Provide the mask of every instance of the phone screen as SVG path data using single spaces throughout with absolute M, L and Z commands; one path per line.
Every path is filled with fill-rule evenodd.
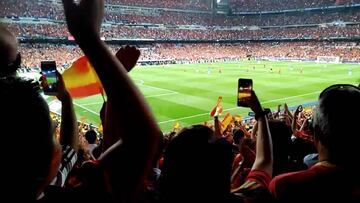
M 42 85 L 43 87 L 44 93 L 47 95 L 55 95 L 57 91 L 57 86 L 56 88 L 57 82 L 56 69 L 56 65 L 55 61 L 42 61 L 41 64 L 41 69 L 43 77 Z
M 251 95 L 252 88 L 253 84 L 251 79 L 244 79 L 240 78 L 238 81 L 238 94 L 237 99 L 238 97 L 237 104 L 239 106 L 248 107 L 246 101 L 250 99 Z

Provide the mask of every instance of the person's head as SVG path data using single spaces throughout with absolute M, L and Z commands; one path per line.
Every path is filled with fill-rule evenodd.
M 243 139 L 245 135 L 243 131 L 244 130 L 238 129 L 234 129 L 233 132 L 233 141 L 235 145 L 239 145 L 240 144 L 242 139 Z
M 290 149 L 291 145 L 291 132 L 289 128 L 284 121 L 276 120 L 270 120 L 269 123 L 269 127 L 272 139 L 273 145 L 273 153 L 274 161 L 277 162 L 286 162 L 288 159 Z
M 291 132 L 289 128 L 284 121 L 276 120 L 269 120 L 269 127 L 272 140 L 273 148 L 273 156 L 274 160 L 273 169 L 273 176 L 275 176 L 286 170 L 284 167 L 289 163 L 289 159 L 291 144 Z
M 359 118 L 360 112 L 360 90 L 358 87 L 350 85 L 334 85 L 325 89 L 319 96 L 319 105 L 315 112 L 314 119 L 315 138 L 319 151 L 320 158 L 325 150 L 328 160 L 333 163 L 343 165 L 347 165 L 355 163 L 359 160 L 358 156 L 359 152 L 360 138 Z
M 215 141 L 214 131 L 207 127 L 202 125 L 195 125 L 183 129 L 172 139 L 167 148 L 164 157 L 164 165 L 162 171 L 162 176 L 160 184 L 160 192 L 165 202 L 174 202 L 196 200 L 217 199 L 222 198 L 228 194 L 230 190 L 230 175 L 233 158 L 232 147 L 226 140 L 219 140 Z
M 18 50 L 17 41 L 14 35 L 13 35 L 6 29 L 2 26 L 0 24 L 0 77 L 5 77 L 12 74 L 16 73 L 16 71 L 20 66 L 21 61 L 20 54 L 18 54 Z
M 6 187 L 0 192 L 2 197 L 10 194 L 13 200 L 17 198 L 33 200 L 40 194 L 42 190 L 53 178 L 56 174 L 61 156 L 61 151 L 59 145 L 55 139 L 54 132 L 54 127 L 50 115 L 48 106 L 46 102 L 39 93 L 39 84 L 13 77 L 6 78 L 0 78 L 0 121 L 0 126 L 2 137 L 2 144 L 0 149 L 3 156 L 2 160 L 4 164 L 2 171 L 6 177 L 1 180 Z
M 88 130 L 85 134 L 85 137 L 86 141 L 90 144 L 95 144 L 97 139 L 97 134 L 95 130 L 91 129 L 92 130 Z

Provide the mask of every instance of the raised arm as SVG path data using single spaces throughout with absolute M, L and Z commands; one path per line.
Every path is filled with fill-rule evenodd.
M 217 115 L 215 116 L 214 117 L 214 128 L 215 134 L 217 138 L 218 139 L 222 137 L 221 128 L 221 124 L 218 118 L 218 115 Z
M 62 105 L 61 112 L 61 120 L 60 137 L 60 141 L 61 145 L 67 145 L 69 146 L 76 151 L 77 151 L 78 147 L 78 126 L 77 121 L 71 96 L 70 95 L 66 88 L 62 77 L 60 73 L 57 72 L 58 83 L 57 84 L 58 89 L 57 98 L 61 101 Z
M 100 30 L 104 9 L 104 0 L 81 0 L 79 4 L 75 4 L 72 0 L 63 0 L 66 18 L 69 30 L 93 66 L 99 77 L 104 87 L 108 98 L 106 108 L 105 121 L 106 131 L 112 135 L 117 135 L 121 138 L 99 158 L 99 162 L 108 174 L 113 196 L 118 202 L 134 202 L 143 188 L 144 180 L 150 169 L 161 133 L 149 109 L 142 96 L 129 77 L 126 70 L 116 57 L 110 53 L 105 44 L 100 39 Z
M 288 107 L 287 103 L 285 103 L 284 106 L 284 110 L 285 110 L 284 112 L 287 116 L 288 114 L 288 116 L 292 121 L 293 117 L 293 116 Z
M 136 47 L 132 46 L 125 46 L 121 48 L 120 48 L 116 54 L 116 57 L 121 63 L 128 73 L 129 72 L 135 67 L 135 66 L 140 56 L 140 52 Z M 120 136 L 120 134 L 112 133 L 114 131 L 109 131 L 107 130 L 105 122 L 106 118 L 106 103 L 104 103 L 100 113 L 101 120 L 103 125 L 104 137 L 104 143 L 103 148 L 104 151 L 110 147 L 119 140 Z
M 255 116 L 257 120 L 258 129 L 257 131 L 256 152 L 256 156 L 255 161 L 253 165 L 252 170 L 259 170 L 267 172 L 270 176 L 272 176 L 273 166 L 273 156 L 272 143 L 267 117 L 266 119 L 266 114 L 263 110 L 261 105 L 255 93 L 252 90 L 252 94 L 251 99 L 249 103 L 250 108 L 255 112 Z
M 294 117 L 292 121 L 292 125 L 291 126 L 293 135 L 295 135 L 297 131 L 297 122 L 299 113 L 302 111 L 302 106 L 300 106 L 302 105 L 298 106 L 294 114 Z

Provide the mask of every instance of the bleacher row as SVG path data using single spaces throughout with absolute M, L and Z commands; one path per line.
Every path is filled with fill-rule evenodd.
M 111 23 L 134 24 L 153 24 L 176 25 L 191 25 L 214 26 L 270 26 L 296 25 L 301 24 L 313 24 L 339 22 L 359 22 L 360 16 L 358 10 L 354 8 L 340 11 L 335 10 L 323 12 L 309 12 L 291 13 L 268 15 L 238 15 L 234 16 L 218 15 L 210 13 L 178 12 L 159 10 L 151 10 L 150 13 L 135 13 L 119 11 L 108 9 L 105 16 L 105 21 Z M 30 3 L 27 1 L 12 0 L 8 1 L 1 1 L 0 4 L 0 17 L 7 18 L 31 17 L 40 18 L 44 18 L 54 20 L 64 20 L 64 18 L 61 14 L 62 12 L 62 8 L 61 4 L 51 4 L 43 2 L 36 4 Z
M 119 26 L 107 26 L 102 28 L 102 36 L 106 39 L 149 39 L 172 40 L 259 40 L 282 39 L 313 39 L 318 40 L 336 38 L 354 38 L 360 36 L 359 24 L 353 26 L 341 27 L 306 27 L 284 28 L 261 29 L 257 30 L 221 30 L 209 29 L 205 30 L 201 29 L 171 29 L 149 28 L 141 27 Z M 46 37 L 67 39 L 70 35 L 67 30 L 65 24 L 5 24 L 11 32 L 19 37 L 28 38 L 46 38 Z
M 233 12 L 248 12 L 271 11 L 275 11 L 293 9 L 313 8 L 326 7 L 340 5 L 352 5 L 356 4 L 360 2 L 359 0 L 281 0 L 277 1 L 259 0 L 229 0 L 228 3 L 229 6 Z M 110 5 L 115 5 L 132 6 L 139 7 L 162 8 L 166 8 L 184 10 L 191 10 L 210 11 L 212 7 L 216 6 L 212 0 L 179 0 L 175 1 L 171 0 L 107 0 L 106 3 Z M 25 2 L 20 0 L 7 0 L 5 4 L 12 5 L 18 5 L 20 9 L 26 7 L 31 8 L 30 10 L 37 8 L 36 3 L 43 5 L 48 5 L 51 7 L 54 2 L 41 0 L 34 0 Z
M 162 61 L 160 60 L 175 61 L 198 62 L 209 60 L 242 60 L 248 57 L 257 58 L 280 58 L 298 60 L 305 59 L 315 61 L 318 56 L 339 56 L 343 62 L 360 62 L 360 49 L 355 42 L 341 42 L 336 43 L 324 42 L 320 43 L 316 42 L 294 42 L 281 43 L 278 42 L 274 43 L 258 43 L 236 44 L 225 44 L 221 45 L 211 44 L 192 44 L 186 45 L 162 44 L 142 46 L 140 61 Z M 20 51 L 23 59 L 23 65 L 28 68 L 39 67 L 41 60 L 51 60 L 55 58 L 59 67 L 67 67 L 76 59 L 83 55 L 78 47 L 62 45 L 38 44 L 21 44 Z M 117 52 L 120 46 L 112 45 L 110 47 L 113 53 Z

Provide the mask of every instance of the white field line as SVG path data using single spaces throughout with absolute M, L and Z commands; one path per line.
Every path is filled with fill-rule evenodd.
M 260 103 L 263 104 L 270 103 L 272 102 L 284 100 L 296 98 L 309 95 L 317 94 L 321 92 L 322 91 L 316 91 L 314 92 L 308 93 L 294 96 L 281 98 L 277 99 L 270 100 L 262 102 Z M 177 121 L 184 120 L 188 119 L 202 116 L 209 115 L 209 113 L 203 113 L 201 114 L 200 114 L 184 117 L 176 119 L 167 120 L 167 121 L 158 122 L 158 124 L 163 124 Z M 225 109 L 224 112 L 227 111 L 233 110 L 238 108 L 240 107 L 232 107 L 234 108 Z M 209 111 L 210 113 L 210 110 Z
M 178 92 L 171 92 L 169 93 L 160 94 L 145 96 L 145 98 L 147 98 L 158 97 L 170 95 L 178 94 Z
M 171 93 L 158 94 L 146 96 L 144 97 L 147 98 L 158 97 L 170 95 L 178 94 L 178 92 L 169 92 Z M 102 102 L 95 102 L 82 104 L 81 106 L 90 106 L 94 105 L 103 104 L 103 100 Z
M 270 100 L 262 102 L 260 103 L 264 104 L 273 102 L 278 101 L 290 99 L 296 98 L 309 95 L 317 94 L 321 92 L 322 91 L 316 91 L 314 92 L 308 93 L 294 96 L 281 98 L 277 99 Z M 209 113 L 201 113 L 203 114 L 198 114 L 190 116 L 174 119 L 169 120 L 165 121 L 158 122 L 158 124 L 163 124 L 177 121 L 184 120 L 188 119 L 202 116 L 209 115 Z M 74 105 L 79 107 L 89 112 L 99 116 L 99 113 L 87 108 L 83 105 L 78 104 L 74 102 Z M 240 107 L 232 107 L 234 108 L 229 108 L 224 110 L 224 112 L 227 111 L 233 110 L 238 108 Z M 178 94 L 176 93 L 167 93 L 167 95 L 172 94 Z M 98 104 L 102 104 L 104 102 L 102 102 Z M 162 96 L 164 95 L 163 93 Z M 152 95 L 155 96 L 157 95 Z M 90 104 L 85 104 L 88 105 Z M 159 96 L 158 94 L 157 96 Z M 93 104 L 95 104 L 94 102 Z
M 142 86 L 154 89 L 161 90 L 173 93 L 178 93 L 178 92 L 167 89 L 157 87 L 146 85 L 140 85 Z
M 99 113 L 85 107 L 85 106 L 78 104 L 74 102 L 73 104 L 76 106 L 77 106 L 87 111 L 96 115 L 100 116 L 100 114 Z
M 178 93 L 178 92 L 171 90 L 157 87 L 143 84 L 145 83 L 144 80 L 136 79 L 133 81 L 138 81 L 141 83 L 136 83 L 137 85 L 146 87 L 154 89 L 166 91 L 174 93 Z

